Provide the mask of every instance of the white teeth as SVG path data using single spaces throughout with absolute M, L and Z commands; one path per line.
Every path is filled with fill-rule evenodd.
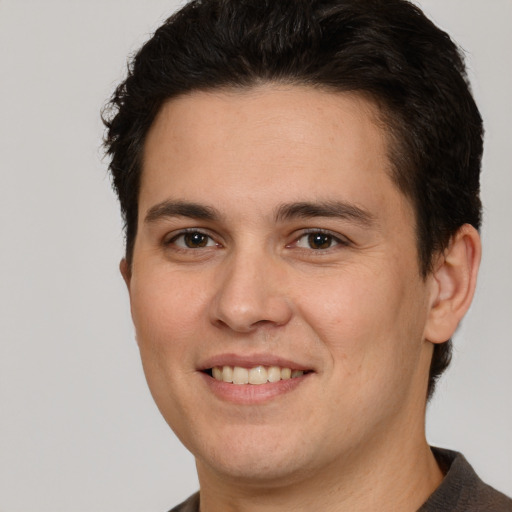
M 249 370 L 249 383 L 254 385 L 265 384 L 268 379 L 267 369 L 262 366 L 258 366 Z
M 281 370 L 280 368 L 276 366 L 271 366 L 273 367 L 269 367 L 267 371 L 268 375 L 268 381 L 271 382 L 276 382 L 280 380 L 281 380 Z
M 238 385 L 243 384 L 248 384 L 249 380 L 249 371 L 246 369 L 241 367 L 237 367 L 235 366 L 233 370 L 233 383 Z
M 281 371 L 281 379 L 286 380 L 291 378 L 291 369 L 289 368 L 282 368 Z
M 238 385 L 250 384 L 255 385 L 260 385 L 269 382 L 277 382 L 280 380 L 286 380 L 303 376 L 305 372 L 302 370 L 292 370 L 289 368 L 283 368 L 276 366 L 265 367 L 260 365 L 249 369 L 235 366 L 212 367 L 212 375 L 214 379 Z
M 233 367 L 228 366 L 224 366 L 222 369 L 221 378 L 216 380 L 222 380 L 225 382 L 232 383 L 233 381 Z

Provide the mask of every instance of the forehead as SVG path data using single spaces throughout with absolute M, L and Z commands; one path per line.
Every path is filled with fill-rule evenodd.
M 309 200 L 314 197 L 327 200 L 344 199 L 354 201 L 363 200 L 378 203 L 386 199 L 386 194 L 396 195 L 398 191 L 390 178 L 391 170 L 386 132 L 379 118 L 379 111 L 373 103 L 357 94 L 332 92 L 301 86 L 267 85 L 248 89 L 195 92 L 170 100 L 164 104 L 149 131 L 144 149 L 140 204 L 142 210 L 171 196 L 202 201 L 206 198 L 227 207 L 226 200 L 238 198 L 238 207 L 251 205 L 250 197 L 259 197 L 260 204 L 279 200 Z M 240 202 L 243 196 L 248 202 Z M 230 189 L 235 196 L 229 196 Z

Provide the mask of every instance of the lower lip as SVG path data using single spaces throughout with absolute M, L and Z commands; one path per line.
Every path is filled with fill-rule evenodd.
M 312 374 L 308 373 L 302 376 L 278 381 L 278 382 L 255 385 L 248 384 L 242 385 L 238 385 L 217 380 L 204 372 L 200 372 L 204 381 L 215 396 L 224 401 L 245 405 L 251 405 L 264 403 L 293 391 L 306 382 Z

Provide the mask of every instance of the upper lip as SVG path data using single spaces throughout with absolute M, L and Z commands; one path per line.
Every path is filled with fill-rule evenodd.
M 295 370 L 312 371 L 311 367 L 292 360 L 271 354 L 257 354 L 245 355 L 230 353 L 214 355 L 201 363 L 198 369 L 202 371 L 210 369 L 214 367 L 231 366 L 236 366 L 246 368 L 252 368 L 258 366 L 277 366 L 283 368 L 288 368 Z

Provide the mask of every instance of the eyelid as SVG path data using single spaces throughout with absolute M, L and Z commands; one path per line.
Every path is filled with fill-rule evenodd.
M 299 234 L 295 236 L 293 242 L 287 245 L 287 247 L 292 247 L 297 244 L 299 240 L 306 236 L 313 234 L 323 234 L 332 237 L 333 242 L 337 242 L 333 246 L 323 250 L 319 249 L 316 250 L 312 249 L 304 249 L 319 252 L 325 252 L 335 247 L 340 246 L 349 246 L 352 242 L 347 237 L 340 234 L 324 228 L 307 228 L 302 230 L 301 230 Z
M 286 248 L 291 248 L 297 244 L 302 238 L 312 234 L 323 234 L 331 237 L 335 244 L 327 249 L 320 250 L 320 249 L 315 250 L 315 252 L 325 252 L 340 245 L 345 246 L 351 245 L 351 240 L 345 236 L 324 228 L 304 228 L 294 235 L 294 237 L 291 243 L 286 244 Z M 174 243 L 179 238 L 187 234 L 198 233 L 208 237 L 215 245 L 208 245 L 202 248 L 223 247 L 223 244 L 219 242 L 217 237 L 205 228 L 191 227 L 189 228 L 183 228 L 169 233 L 164 237 L 162 242 L 164 246 L 174 245 L 177 249 L 192 250 L 191 248 L 182 247 Z M 313 250 L 311 249 L 300 248 L 300 249 Z
M 184 250 L 198 250 L 194 249 L 185 247 L 175 244 L 175 241 L 181 237 L 187 234 L 191 234 L 196 233 L 203 235 L 207 237 L 215 243 L 215 247 L 220 247 L 223 245 L 218 242 L 214 236 L 207 229 L 201 228 L 182 228 L 184 229 L 177 230 L 167 234 L 163 240 L 163 246 L 169 246 L 174 245 L 176 248 Z M 212 245 L 208 245 L 202 248 L 209 248 L 213 247 Z

